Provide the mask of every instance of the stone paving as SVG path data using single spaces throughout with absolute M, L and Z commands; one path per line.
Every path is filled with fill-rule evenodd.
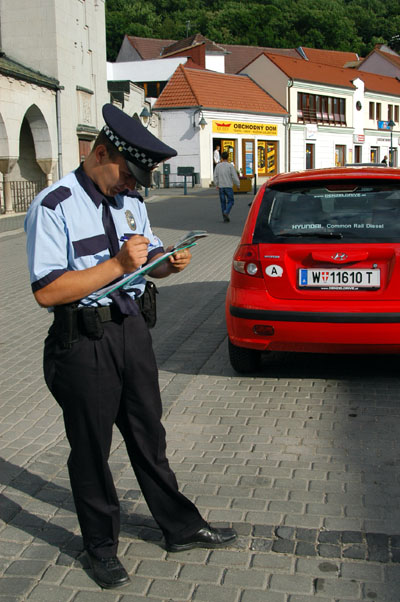
M 190 229 L 205 229 L 211 234 L 194 249 L 191 268 L 158 284 L 159 321 L 152 335 L 159 365 L 169 457 L 183 492 L 196 502 L 204 516 L 214 524 L 236 526 L 240 539 L 231 548 L 170 554 L 164 550 L 162 537 L 147 508 L 131 470 L 121 438 L 116 431 L 110 461 L 121 501 L 122 527 L 119 554 L 132 578 L 129 587 L 103 592 L 92 579 L 84 553 L 72 501 L 66 467 L 68 449 L 59 408 L 45 387 L 41 371 L 43 338 L 52 318 L 36 305 L 31 294 L 26 267 L 24 234 L 15 218 L 7 232 L 6 218 L 0 218 L 2 302 L 1 308 L 0 497 L 0 602 L 87 602 L 192 601 L 203 602 L 308 602 L 315 599 L 327 602 L 400 602 L 400 453 L 398 443 L 400 436 L 399 374 L 397 357 L 277 356 L 264 361 L 261 372 L 251 377 L 235 374 L 229 364 L 224 319 L 224 300 L 231 262 L 252 196 L 237 194 L 230 224 L 222 223 L 214 190 L 190 189 L 185 197 L 181 190 L 152 192 L 147 202 L 154 230 L 168 244 Z

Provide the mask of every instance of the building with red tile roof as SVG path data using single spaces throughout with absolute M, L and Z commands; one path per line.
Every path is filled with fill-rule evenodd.
M 301 47 L 296 50 L 304 59 L 311 62 L 334 66 L 335 67 L 345 67 L 346 64 L 351 63 L 356 63 L 360 60 L 358 54 L 354 52 L 349 52 L 330 50 L 318 49 L 305 47 Z
M 143 60 L 151 60 L 160 58 L 164 48 L 176 42 L 175 40 L 165 39 L 147 38 L 125 35 L 119 52 L 117 57 L 116 62 L 134 61 Z
M 400 55 L 387 46 L 382 44 L 376 46 L 360 64 L 358 67 L 359 70 L 365 72 L 377 73 L 383 75 L 400 78 Z
M 165 46 L 159 51 L 162 56 L 189 56 L 191 61 L 176 71 L 155 105 L 162 112 L 198 107 L 198 111 L 222 111 L 227 115 L 232 112 L 242 111 L 247 115 L 282 115 L 287 111 L 285 162 L 279 162 L 279 169 L 299 169 L 346 163 L 375 161 L 385 154 L 391 154 L 396 165 L 397 160 L 400 101 L 400 78 L 396 70 L 400 68 L 400 57 L 387 47 L 380 45 L 363 61 L 356 53 L 301 47 L 294 49 L 276 49 L 236 45 L 216 44 L 199 34 Z M 247 82 L 237 77 L 244 74 L 250 77 Z M 263 97 L 260 87 L 268 95 Z M 392 122 L 392 133 L 387 129 Z M 237 147 L 243 144 L 238 138 Z
M 154 104 L 153 112 L 160 115 L 162 138 L 165 142 L 178 150 L 178 156 L 170 161 L 171 171 L 176 172 L 178 166 L 193 166 L 199 176 L 203 186 L 208 186 L 213 179 L 213 150 L 218 145 L 222 150 L 227 149 L 230 154 L 230 159 L 245 176 L 256 176 L 259 180 L 285 169 L 285 121 L 288 113 L 283 107 L 255 82 L 247 76 L 226 74 L 195 68 L 180 64 Z M 265 159 L 268 155 L 269 160 L 268 165 Z
M 288 126 L 288 168 L 293 170 L 354 162 L 375 162 L 385 155 L 392 155 L 394 165 L 398 161 L 400 97 L 400 82 L 397 78 L 319 63 L 303 59 L 264 52 L 242 70 L 286 108 L 290 116 Z M 393 123 L 390 134 L 389 122 Z
M 282 115 L 286 114 L 286 110 L 264 90 L 247 76 L 224 74 L 203 70 L 188 68 L 180 64 L 154 105 L 156 109 L 191 107 L 201 107 L 205 109 L 240 112 L 251 114 L 258 114 Z

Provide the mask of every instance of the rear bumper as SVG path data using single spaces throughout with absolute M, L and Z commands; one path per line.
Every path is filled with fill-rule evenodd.
M 234 345 L 260 350 L 279 351 L 293 351 L 329 353 L 400 353 L 400 313 L 348 313 L 283 311 L 252 309 L 227 305 L 226 316 L 229 337 Z M 255 334 L 254 329 L 258 325 L 271 325 L 275 334 L 268 336 Z
M 229 310 L 230 314 L 234 317 L 248 320 L 288 322 L 329 323 L 380 324 L 387 323 L 400 325 L 400 313 L 358 313 L 309 312 L 264 310 L 237 307 L 230 305 Z

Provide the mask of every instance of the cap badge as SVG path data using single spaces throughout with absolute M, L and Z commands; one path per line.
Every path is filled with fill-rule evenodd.
M 126 210 L 125 213 L 126 220 L 129 227 L 132 231 L 135 231 L 136 229 L 136 224 L 135 219 L 131 211 L 130 210 Z

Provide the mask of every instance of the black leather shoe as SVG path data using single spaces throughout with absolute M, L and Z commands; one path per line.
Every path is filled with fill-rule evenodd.
M 229 216 L 227 215 L 229 214 L 225 214 L 224 212 L 223 217 L 224 222 L 229 222 L 230 220 Z
M 87 554 L 91 568 L 93 571 L 93 578 L 102 588 L 109 589 L 125 586 L 131 581 L 125 569 L 120 562 L 117 556 L 106 558 L 98 558 L 88 553 Z
M 166 549 L 170 552 L 178 552 L 196 548 L 214 548 L 226 545 L 232 542 L 237 538 L 237 534 L 235 530 L 231 528 L 214 528 L 209 525 L 207 525 L 196 532 L 192 535 L 173 543 L 166 542 Z

